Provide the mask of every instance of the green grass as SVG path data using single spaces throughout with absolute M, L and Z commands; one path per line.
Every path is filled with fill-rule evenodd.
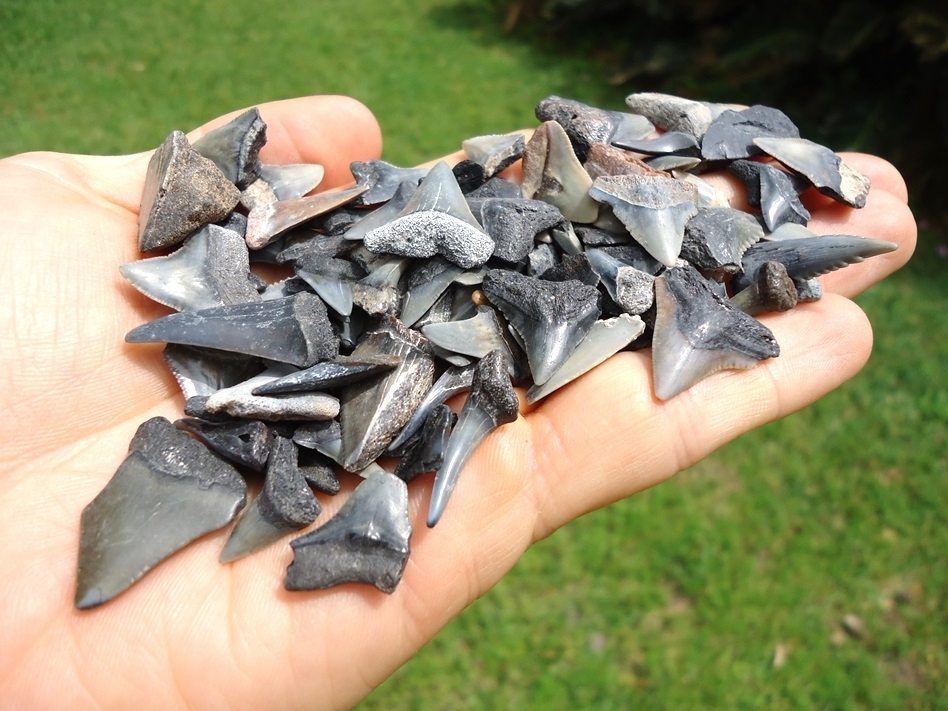
M 927 234 L 912 265 L 859 299 L 878 331 L 874 358 L 860 376 L 807 411 L 744 437 L 666 485 L 585 517 L 536 546 L 498 587 L 469 609 L 362 705 L 364 709 L 515 708 L 519 709 L 628 708 L 831 709 L 948 708 L 948 524 L 948 398 L 947 262 L 935 252 L 942 235 Z M 263 5 L 245 0 L 147 3 L 5 0 L 0 6 L 0 155 L 36 149 L 116 153 L 154 148 L 172 128 L 188 129 L 225 111 L 267 100 L 311 93 L 346 93 L 361 99 L 377 113 L 386 135 L 386 158 L 407 165 L 456 149 L 467 136 L 504 131 L 534 123 L 532 108 L 540 97 L 554 92 L 618 109 L 626 92 L 607 85 L 591 62 L 499 36 L 499 20 L 480 5 L 443 0 L 337 3 L 291 0 Z M 857 614 L 866 629 L 861 639 L 845 633 L 839 623 L 846 614 Z M 773 664 L 778 645 L 786 652 L 782 667 Z

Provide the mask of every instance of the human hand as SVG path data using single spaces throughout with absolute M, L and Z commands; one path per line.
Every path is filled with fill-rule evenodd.
M 457 613 L 497 582 L 530 545 L 579 515 L 663 481 L 745 431 L 804 407 L 857 373 L 869 355 L 872 334 L 864 314 L 848 299 L 899 268 L 911 255 L 916 234 L 901 178 L 891 166 L 870 156 L 844 156 L 874 183 L 865 209 L 855 211 L 811 195 L 812 230 L 863 235 L 899 243 L 900 249 L 824 277 L 825 298 L 764 319 L 781 345 L 782 355 L 747 371 L 717 373 L 665 403 L 653 398 L 648 353 L 624 351 L 491 435 L 470 460 L 453 494 L 449 512 L 433 531 L 424 526 L 431 477 L 411 485 L 412 554 L 403 579 L 392 596 L 356 584 L 312 593 L 287 593 L 281 582 L 292 552 L 280 544 L 223 567 L 216 562 L 228 531 L 206 536 L 158 566 L 127 592 L 99 609 L 80 613 L 73 605 L 80 512 L 113 475 L 139 423 L 158 414 L 175 420 L 181 413 L 180 391 L 158 356 L 160 348 L 123 343 L 125 332 L 166 312 L 123 281 L 117 265 L 137 258 L 137 214 L 148 154 L 113 158 L 31 154 L 0 161 L 0 197 L 4 226 L 0 241 L 0 268 L 7 293 L 0 306 L 0 363 L 5 374 L 0 420 L 5 428 L 0 469 L 0 630 L 0 697 L 10 708 L 343 708 L 356 703 L 410 657 Z M 260 106 L 268 127 L 267 162 L 317 162 L 326 166 L 325 188 L 349 181 L 348 162 L 379 156 L 379 129 L 364 109 L 342 98 L 321 97 Z M 350 476 L 342 494 L 322 501 L 321 525 L 337 510 L 355 482 Z M 719 176 L 720 185 L 733 190 L 729 177 Z

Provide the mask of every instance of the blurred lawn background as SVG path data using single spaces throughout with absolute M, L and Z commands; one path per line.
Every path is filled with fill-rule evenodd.
M 830 94 L 840 76 L 859 81 L 858 56 L 826 61 L 829 83 L 816 81 L 809 67 L 777 67 L 788 93 L 778 105 L 801 123 L 805 136 L 840 149 L 872 149 L 898 162 L 924 199 L 913 205 L 925 229 L 910 267 L 858 299 L 877 329 L 875 353 L 864 373 L 814 407 L 741 438 L 669 483 L 580 519 L 535 547 L 496 589 L 476 603 L 361 706 L 366 709 L 676 709 L 689 708 L 804 709 L 948 709 L 948 327 L 945 316 L 948 258 L 943 206 L 906 149 L 908 129 L 929 129 L 929 171 L 943 171 L 946 131 L 900 123 L 881 140 L 879 108 L 820 122 L 812 97 Z M 554 93 L 621 111 L 625 94 L 640 90 L 674 90 L 696 98 L 751 103 L 762 100 L 751 83 L 726 80 L 741 68 L 735 59 L 716 76 L 681 65 L 680 56 L 696 48 L 694 36 L 643 20 L 641 37 L 662 45 L 650 55 L 636 54 L 626 28 L 603 22 L 574 42 L 543 3 L 377 0 L 341 4 L 320 0 L 261 3 L 244 0 L 155 0 L 151 3 L 0 0 L 0 156 L 33 149 L 120 154 L 156 147 L 172 129 L 187 130 L 223 112 L 269 100 L 316 93 L 343 93 L 359 98 L 377 114 L 385 134 L 385 159 L 407 166 L 455 150 L 466 137 L 536 125 L 532 108 L 541 97 Z M 922 70 L 886 77 L 885 91 L 866 74 L 863 96 L 908 115 L 914 91 L 923 102 Z M 723 32 L 737 25 L 730 15 L 705 21 Z

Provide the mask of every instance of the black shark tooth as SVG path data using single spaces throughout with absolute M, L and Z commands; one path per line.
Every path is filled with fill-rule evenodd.
M 741 111 L 725 110 L 711 122 L 701 141 L 701 156 L 706 160 L 733 160 L 761 154 L 762 150 L 753 143 L 754 139 L 764 137 L 799 138 L 799 129 L 782 111 L 761 105 L 755 105 Z
M 734 273 L 741 270 L 741 258 L 750 246 L 761 240 L 764 235 L 763 230 L 755 219 L 747 213 L 730 208 L 698 208 L 697 213 L 685 224 L 685 233 L 680 256 L 699 269 L 715 272 Z
M 457 420 L 455 413 L 447 405 L 441 404 L 432 409 L 413 444 L 406 449 L 394 473 L 407 483 L 423 473 L 437 470 L 442 466 L 446 445 L 452 428 Z
M 214 162 L 230 182 L 234 183 L 238 189 L 244 189 L 258 178 L 261 170 L 259 152 L 266 142 L 266 125 L 257 108 L 251 108 L 224 125 L 209 132 L 193 143 L 193 149 Z
M 264 470 L 272 445 L 273 439 L 270 429 L 260 421 L 245 420 L 216 423 L 194 418 L 183 418 L 174 422 L 175 426 L 195 436 L 213 451 L 232 462 L 242 465 L 259 472 Z
M 398 356 L 382 354 L 377 354 L 360 358 L 340 356 L 333 360 L 323 361 L 304 370 L 292 373 L 257 387 L 252 391 L 254 395 L 270 395 L 330 389 L 341 387 L 384 373 L 400 365 L 401 360 Z

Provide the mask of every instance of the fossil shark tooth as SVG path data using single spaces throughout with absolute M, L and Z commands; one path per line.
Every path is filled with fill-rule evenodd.
M 338 464 L 341 458 L 342 444 L 341 426 L 337 419 L 317 422 L 310 422 L 299 425 L 294 431 L 293 440 L 301 447 L 314 450 L 320 454 L 325 456 Z
M 198 396 L 208 396 L 220 389 L 237 384 L 260 372 L 263 368 L 257 358 L 229 352 L 174 344 L 168 344 L 163 351 L 163 357 L 179 385 L 186 400 Z
M 140 260 L 120 265 L 120 272 L 134 287 L 153 300 L 180 311 L 188 311 L 259 300 L 259 295 L 250 280 L 249 260 L 245 241 L 236 233 L 211 224 L 197 231 L 176 251 L 169 255 Z
M 739 111 L 725 110 L 711 122 L 701 141 L 701 155 L 706 160 L 733 160 L 761 154 L 762 150 L 753 143 L 754 139 L 765 137 L 799 138 L 799 130 L 786 114 L 776 109 L 759 105 L 755 105 Z
M 213 414 L 225 412 L 234 417 L 270 421 L 297 420 L 327 420 L 336 417 L 339 412 L 339 401 L 336 397 L 320 392 L 297 392 L 275 396 L 252 394 L 256 389 L 266 384 L 280 379 L 289 374 L 292 369 L 284 364 L 275 364 L 271 368 L 241 384 L 218 391 L 209 397 L 205 405 L 206 409 Z
M 625 174 L 656 175 L 667 177 L 664 173 L 652 167 L 631 153 L 618 147 L 601 143 L 595 143 L 591 147 L 582 166 L 594 182 L 597 177 Z
M 569 256 L 578 254 L 583 252 L 583 246 L 575 231 L 571 222 L 567 220 L 562 223 L 550 228 L 549 233 L 551 239 L 564 254 Z
M 705 134 L 713 119 L 712 109 L 706 103 L 666 94 L 650 92 L 633 93 L 625 98 L 625 103 L 632 112 L 646 117 L 657 127 L 665 131 L 678 131 L 687 133 L 699 139 Z
M 591 370 L 628 345 L 645 331 L 645 322 L 638 316 L 623 313 L 614 318 L 597 321 L 590 330 L 586 337 L 576 348 L 570 356 L 551 376 L 544 384 L 531 387 L 527 393 L 527 403 L 534 403 Z
M 700 158 L 684 155 L 661 155 L 648 159 L 647 164 L 648 166 L 657 170 L 672 173 L 693 170 L 703 162 Z
M 672 170 L 671 173 L 674 178 L 692 187 L 696 190 L 698 199 L 696 204 L 700 207 L 730 207 L 730 202 L 726 194 L 709 181 L 694 174 L 678 170 Z
M 824 146 L 802 138 L 763 137 L 754 139 L 755 145 L 791 170 L 807 178 L 820 192 L 855 208 L 863 208 L 870 188 L 870 180 L 844 162 L 839 155 Z
M 729 208 L 698 208 L 697 213 L 687 222 L 680 257 L 699 269 L 714 272 L 734 273 L 741 270 L 741 258 L 749 247 L 763 238 L 764 232 L 754 217 L 742 211 Z
M 765 234 L 764 239 L 767 241 L 782 241 L 787 240 L 817 237 L 817 235 L 806 227 L 800 224 L 792 222 L 785 222 L 769 233 Z
M 671 178 L 631 175 L 598 177 L 589 192 L 592 197 L 611 206 L 616 216 L 620 219 L 634 239 L 640 244 L 656 259 L 668 267 L 673 267 L 678 258 L 684 234 L 685 223 L 697 212 L 697 192 L 686 184 Z
M 314 451 L 303 448 L 297 450 L 299 471 L 304 480 L 315 490 L 333 496 L 341 491 L 341 484 L 333 468 L 323 456 Z
M 442 404 L 455 395 L 466 391 L 470 389 L 476 364 L 464 366 L 451 366 L 436 380 L 401 431 L 392 441 L 388 448 L 389 452 L 396 455 L 413 437 L 424 424 L 433 409 Z
M 365 191 L 364 187 L 357 186 L 353 188 L 334 190 L 292 200 L 284 200 L 256 206 L 249 212 L 246 239 L 248 247 L 253 250 L 261 249 L 292 228 L 304 222 L 350 202 Z
M 490 198 L 491 199 L 468 199 L 468 203 L 474 215 L 495 243 L 493 256 L 509 262 L 517 263 L 524 259 L 533 247 L 536 235 L 564 222 L 564 217 L 554 205 L 535 200 Z
M 632 240 L 631 235 L 623 228 L 621 232 L 614 232 L 596 227 L 587 225 L 577 227 L 575 231 L 583 244 L 588 248 L 600 247 L 608 245 L 629 244 Z
M 458 417 L 447 405 L 441 404 L 432 409 L 413 444 L 407 447 L 394 473 L 407 483 L 423 473 L 437 470 L 442 466 L 447 442 L 452 429 Z
M 599 204 L 588 195 L 592 181 L 574 152 L 568 136 L 560 124 L 554 121 L 547 121 L 537 128 L 527 145 L 522 162 L 523 172 L 522 188 L 525 198 L 540 199 L 557 207 L 566 219 L 576 222 L 593 223 L 599 214 Z
M 522 157 L 525 147 L 525 140 L 523 134 L 508 134 L 504 135 L 488 135 L 469 138 L 462 142 L 462 149 L 470 160 L 483 166 L 485 177 L 490 178 L 511 165 Z
M 665 156 L 670 155 L 692 157 L 698 156 L 700 152 L 698 141 L 691 134 L 678 131 L 670 131 L 653 138 L 645 138 L 633 141 L 627 141 L 621 142 L 613 141 L 613 145 L 623 149 L 651 156 Z
M 238 189 L 243 189 L 257 179 L 261 170 L 259 152 L 266 142 L 266 125 L 257 108 L 251 108 L 224 125 L 207 133 L 192 144 L 195 151 L 214 162 L 230 182 L 234 183 Z
M 295 557 L 288 568 L 284 584 L 288 591 L 324 589 L 348 582 L 371 584 L 383 592 L 392 593 L 402 578 L 410 552 L 411 525 L 409 519 L 407 487 L 405 482 L 392 474 L 382 471 L 370 476 L 359 484 L 337 513 L 329 521 L 310 533 L 290 542 Z
M 321 506 L 299 471 L 296 445 L 289 439 L 276 435 L 269 455 L 263 489 L 241 516 L 221 552 L 220 563 L 228 563 L 262 549 L 293 531 L 299 530 L 313 523 L 321 511 Z
M 328 254 L 319 254 L 314 249 L 298 255 L 294 262 L 294 269 L 297 275 L 309 284 L 330 308 L 341 316 L 348 317 L 352 310 L 354 294 L 354 283 L 366 276 L 363 270 L 356 264 L 348 260 L 337 258 Z M 281 256 L 287 252 L 285 249 Z
M 641 315 L 650 309 L 654 302 L 654 286 L 655 276 L 630 266 L 623 265 L 618 268 L 615 277 L 615 302 L 624 313 L 632 315 Z
M 779 347 L 769 329 L 751 317 L 733 307 L 711 289 L 704 278 L 691 266 L 682 266 L 665 271 L 655 282 L 656 316 L 652 344 L 654 389 L 659 400 L 668 400 L 709 375 L 724 369 L 745 369 L 753 367 L 759 360 L 779 356 Z
M 418 186 L 414 183 L 404 182 L 398 185 L 392 198 L 380 206 L 369 211 L 363 211 L 365 214 L 343 233 L 344 239 L 352 241 L 364 239 L 365 235 L 377 228 L 387 224 L 397 218 L 408 204 Z
M 451 263 L 444 259 L 439 257 L 421 263 L 415 266 L 408 278 L 408 282 L 400 315 L 400 319 L 407 326 L 413 326 L 426 314 L 445 291 L 463 272 L 463 268 Z
M 317 164 L 301 164 L 271 165 L 265 164 L 261 166 L 259 179 L 265 181 L 270 187 L 278 200 L 293 200 L 301 198 L 316 188 L 322 182 L 325 173 L 324 166 Z
M 480 306 L 473 318 L 463 320 L 429 324 L 422 328 L 422 332 L 431 344 L 451 352 L 481 358 L 491 351 L 498 349 L 508 350 L 503 333 L 503 328 L 494 309 L 487 306 Z
M 530 276 L 539 276 L 555 266 L 559 263 L 559 252 L 551 244 L 541 243 L 536 245 L 527 256 L 527 274 Z
M 798 302 L 808 302 L 817 301 L 821 299 L 823 295 L 823 289 L 819 279 L 814 277 L 809 279 L 800 279 L 794 280 L 794 284 L 797 290 Z
M 894 251 L 897 247 L 896 243 L 848 235 L 826 235 L 815 237 L 758 243 L 747 250 L 742 259 L 744 273 L 735 277 L 734 288 L 740 290 L 747 287 L 762 264 L 768 261 L 782 262 L 793 281 L 804 280 L 831 272 L 851 264 L 861 262 L 866 258 Z
M 342 457 L 340 463 L 348 471 L 360 471 L 380 455 L 406 423 L 433 383 L 435 367 L 433 357 L 429 355 L 426 340 L 421 334 L 408 329 L 393 317 L 383 317 L 378 328 L 364 336 L 352 354 L 353 359 L 378 354 L 399 356 L 403 361 L 397 367 L 378 378 L 350 385 L 343 392 L 341 400 Z
M 554 121 L 562 127 L 570 140 L 580 161 L 584 161 L 592 145 L 596 143 L 605 143 L 639 139 L 653 132 L 655 128 L 644 116 L 600 109 L 577 101 L 550 95 L 538 103 L 535 110 L 536 117 L 542 122 Z
M 757 271 L 752 284 L 730 298 L 731 305 L 752 316 L 762 313 L 787 311 L 797 305 L 798 299 L 798 293 L 794 282 L 788 274 L 785 266 L 779 262 L 763 262 Z
M 218 423 L 208 422 L 194 418 L 183 418 L 173 422 L 176 427 L 195 436 L 211 450 L 230 461 L 247 467 L 256 471 L 263 471 L 272 446 L 273 437 L 269 428 L 260 421 L 231 421 Z
M 592 287 L 597 287 L 601 280 L 599 274 L 595 271 L 586 253 L 564 257 L 559 263 L 541 274 L 540 278 L 551 281 L 564 281 L 575 280 Z
M 518 419 L 519 400 L 513 388 L 509 374 L 507 357 L 499 350 L 490 353 L 479 361 L 475 369 L 471 388 L 455 427 L 451 434 L 445 447 L 443 464 L 436 474 L 427 517 L 427 527 L 434 527 L 441 518 L 461 472 L 470 457 L 483 440 L 500 426 Z
M 325 305 L 317 296 L 303 292 L 294 296 L 268 301 L 219 307 L 193 312 L 183 312 L 169 315 L 139 326 L 125 336 L 128 343 L 162 342 L 204 347 L 256 356 L 301 367 L 306 367 L 338 355 L 339 343 L 328 317 Z
M 258 386 L 252 391 L 254 395 L 272 395 L 337 388 L 375 376 L 395 368 L 402 362 L 398 356 L 377 354 L 356 359 L 351 357 L 340 356 L 336 359 L 320 362 L 304 370 L 294 372 Z
M 352 285 L 353 302 L 369 314 L 393 314 L 397 312 L 399 303 L 402 298 L 402 294 L 398 287 L 399 282 L 410 265 L 410 261 L 407 257 L 391 256 L 386 256 L 375 262 L 369 275 Z
M 139 218 L 139 249 L 144 252 L 174 246 L 203 225 L 224 220 L 239 201 L 240 192 L 212 161 L 202 156 L 191 147 L 183 133 L 174 130 L 154 153 L 148 165 Z
M 83 511 L 81 521 L 75 606 L 80 609 L 92 608 L 107 602 L 125 590 L 161 561 L 197 539 L 230 523 L 246 502 L 247 486 L 233 467 L 216 457 L 201 444 L 163 418 L 155 417 L 141 424 L 131 442 L 128 455 L 106 486 Z
M 597 289 L 576 281 L 556 282 L 539 279 L 504 270 L 495 269 L 487 271 L 481 288 L 489 299 L 504 315 L 523 341 L 534 383 L 543 384 L 565 360 L 588 332 L 600 314 L 600 296 Z
M 356 200 L 356 204 L 367 205 L 375 205 L 389 201 L 395 194 L 401 184 L 408 183 L 416 186 L 425 178 L 429 171 L 427 167 L 413 168 L 402 168 L 381 160 L 359 161 L 350 163 L 350 169 L 358 185 L 366 187 L 366 191 Z
M 469 199 L 492 198 L 509 198 L 520 199 L 524 197 L 522 189 L 520 185 L 509 180 L 496 176 L 491 178 L 483 185 L 465 195 Z
M 763 218 L 768 229 L 772 232 L 785 223 L 793 223 L 807 226 L 812 216 L 801 201 L 788 175 L 781 170 L 762 163 L 759 170 L 760 194 L 760 206 Z

